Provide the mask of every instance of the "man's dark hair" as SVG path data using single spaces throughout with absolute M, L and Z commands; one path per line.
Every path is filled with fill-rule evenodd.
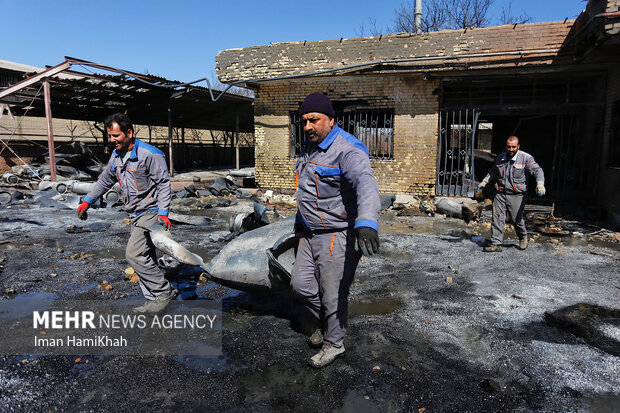
M 132 122 L 130 118 L 126 114 L 122 113 L 114 113 L 106 118 L 104 121 L 104 126 L 107 130 L 107 128 L 111 128 L 113 123 L 117 123 L 121 131 L 126 134 L 131 128 L 132 132 L 134 130 Z M 134 133 L 135 136 L 135 130 Z

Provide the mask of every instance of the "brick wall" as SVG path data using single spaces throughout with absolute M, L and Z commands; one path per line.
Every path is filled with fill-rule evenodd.
M 174 166 L 176 170 L 186 167 L 191 168 L 195 162 L 203 166 L 230 166 L 235 164 L 235 150 L 233 146 L 233 132 L 186 129 L 183 141 L 181 128 L 173 128 L 173 142 Z M 0 174 L 11 170 L 11 166 L 20 165 L 48 152 L 46 119 L 38 117 L 10 117 L 5 115 L 0 120 L 0 139 L 4 142 L 0 146 Z M 94 127 L 93 122 L 53 118 L 53 128 L 56 153 L 76 153 L 70 145 L 73 140 L 85 143 L 105 164 L 109 157 L 109 153 L 104 153 L 102 132 Z M 168 127 L 134 125 L 136 136 L 143 141 L 148 142 L 162 150 L 168 158 Z M 253 135 L 249 133 L 240 133 L 240 164 L 252 165 L 254 157 Z
M 620 19 L 616 18 L 608 19 L 608 23 L 605 26 L 605 30 L 608 35 L 617 35 L 620 31 Z M 620 12 L 620 0 L 607 0 L 607 6 L 605 11 L 608 13 L 615 13 Z
M 367 75 L 365 76 L 336 76 L 299 80 L 262 83 L 256 94 L 255 105 L 256 179 L 260 186 L 270 188 L 295 189 L 294 169 L 296 160 L 289 157 L 289 111 L 296 111 L 306 95 L 318 91 L 326 94 L 334 101 L 364 102 L 364 108 L 394 109 L 395 116 L 394 131 L 394 159 L 371 162 L 381 193 L 401 193 L 419 195 L 434 194 L 437 150 L 438 100 L 432 93 L 439 85 L 438 80 L 426 80 L 420 75 Z

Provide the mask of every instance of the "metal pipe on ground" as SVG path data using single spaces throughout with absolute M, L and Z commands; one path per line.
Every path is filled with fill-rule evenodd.
M 10 172 L 7 172 L 2 175 L 2 179 L 6 182 L 10 184 L 16 184 L 20 181 L 19 180 L 18 176 Z
M 64 182 L 63 182 L 62 182 L 41 181 L 38 185 L 38 190 L 43 191 L 51 188 L 53 189 L 60 194 L 64 194 L 67 193 L 71 185 L 71 184 Z
M 73 181 L 70 188 L 73 193 L 81 195 L 85 195 L 89 193 L 92 189 L 95 184 L 94 182 L 87 182 Z M 115 183 L 113 187 L 109 190 L 119 193 L 121 192 L 120 184 Z
M 254 168 L 246 168 L 248 169 L 243 169 L 229 170 L 228 176 L 229 175 L 235 177 L 253 177 L 255 176 L 255 172 Z
M 103 195 L 103 198 L 107 205 L 110 206 L 115 205 L 120 199 L 120 195 L 115 189 L 111 189 Z
M 11 204 L 12 200 L 12 195 L 10 192 L 4 191 L 0 191 L 0 205 L 4 206 L 7 205 Z
M 76 181 L 72 183 L 71 187 L 71 191 L 76 194 L 82 195 L 86 195 L 93 188 L 94 184 L 93 182 L 82 182 Z
M 201 257 L 193 253 L 171 238 L 169 231 L 164 231 L 160 226 L 156 226 L 149 228 L 151 239 L 156 248 L 175 259 L 176 260 L 181 263 L 198 266 L 204 270 L 208 272 L 208 268 Z
M 255 188 L 237 188 L 235 192 L 238 198 L 249 198 L 255 195 L 255 196 L 259 197 L 263 196 L 263 192 L 261 189 Z

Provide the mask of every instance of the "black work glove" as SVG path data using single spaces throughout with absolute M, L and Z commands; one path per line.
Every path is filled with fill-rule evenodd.
M 375 229 L 368 227 L 362 227 L 355 228 L 355 251 L 361 250 L 364 255 L 372 255 L 380 251 L 380 243 L 378 233 Z

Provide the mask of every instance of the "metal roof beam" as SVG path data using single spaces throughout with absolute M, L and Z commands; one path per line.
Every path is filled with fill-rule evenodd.
M 43 71 L 35 75 L 1 91 L 0 92 L 0 99 L 5 97 L 13 93 L 23 89 L 40 81 L 55 75 L 62 72 L 71 67 L 72 62 L 66 61 Z

